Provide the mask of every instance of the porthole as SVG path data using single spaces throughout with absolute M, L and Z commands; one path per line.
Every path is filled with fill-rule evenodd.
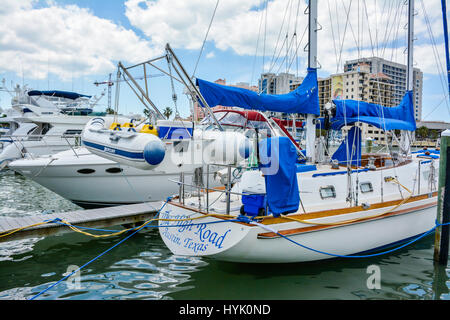
M 81 169 L 77 170 L 78 173 L 83 174 L 91 174 L 95 172 L 95 171 L 96 170 L 87 168 L 85 169 Z
M 327 186 L 325 187 L 321 187 L 320 190 L 320 195 L 322 199 L 332 198 L 336 198 L 336 192 L 334 186 Z
M 115 167 L 111 167 L 113 168 L 109 168 L 105 170 L 106 172 L 110 173 L 115 174 L 123 172 L 123 169 L 121 168 Z
M 372 182 L 364 182 L 360 184 L 360 189 L 362 193 L 366 193 L 373 192 L 373 187 L 371 183 Z

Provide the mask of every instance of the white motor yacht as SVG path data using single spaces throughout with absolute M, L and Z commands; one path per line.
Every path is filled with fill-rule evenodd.
M 178 192 L 178 185 L 169 180 L 179 180 L 181 170 L 179 168 L 165 169 L 157 168 L 153 170 L 143 170 L 116 162 L 94 154 L 83 147 L 63 151 L 48 157 L 40 157 L 33 159 L 23 159 L 11 162 L 9 168 L 51 190 L 63 197 L 83 207 L 91 207 L 108 206 L 162 200 Z M 226 131 L 241 132 L 250 135 L 257 127 L 262 135 L 269 128 L 266 119 L 261 113 L 253 111 L 231 110 L 216 110 L 214 114 Z M 210 186 L 218 185 L 220 181 L 225 179 L 226 173 L 218 172 L 210 175 L 209 182 Z M 214 127 L 209 125 L 210 119 L 206 118 L 201 126 L 195 126 L 194 133 L 198 133 L 202 130 L 214 130 Z M 185 168 L 185 184 L 192 185 L 193 169 Z M 281 122 L 276 120 L 281 130 L 285 129 Z M 235 178 L 240 176 L 240 172 L 232 172 Z M 166 142 L 172 144 L 171 140 Z

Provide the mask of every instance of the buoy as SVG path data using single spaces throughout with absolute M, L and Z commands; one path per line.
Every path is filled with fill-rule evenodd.
M 230 165 L 237 164 L 250 156 L 253 148 L 252 143 L 242 133 L 236 132 L 220 132 L 214 131 L 212 132 L 205 132 L 204 137 L 213 141 L 205 148 L 204 156 L 208 163 Z

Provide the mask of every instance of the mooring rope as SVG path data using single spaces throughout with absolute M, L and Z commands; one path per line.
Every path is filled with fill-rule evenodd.
M 90 264 L 98 259 L 110 251 L 130 238 L 144 228 L 147 227 L 159 228 L 159 226 L 148 226 L 149 222 L 160 221 L 190 221 L 203 218 L 206 216 L 201 216 L 199 217 L 194 217 L 183 219 L 160 219 L 158 218 L 150 219 L 140 226 L 134 228 L 123 230 L 119 232 L 115 232 L 114 235 L 121 234 L 126 231 L 134 230 L 135 231 L 114 245 L 86 263 L 77 269 L 68 274 L 61 279 L 40 292 L 28 300 L 33 300 L 57 285 Z M 202 224 L 211 224 L 229 222 L 237 222 L 242 220 L 237 219 L 233 220 L 224 220 L 212 221 Z M 68 225 L 75 231 L 92 236 L 101 237 L 101 236 L 90 234 L 77 229 L 79 228 L 72 225 Z M 169 202 L 171 198 L 168 198 L 164 203 L 155 216 L 156 218 L 168 202 Z M 66 225 L 61 219 L 49 220 L 51 221 Z M 112 230 L 96 229 L 94 230 L 101 231 L 114 231 Z M 171 226 L 163 226 L 166 227 L 181 227 L 178 225 L 173 225 Z M 211 216 L 225 216 L 227 215 L 222 215 L 212 214 Z M 200 224 L 188 224 L 187 226 L 195 226 Z M 95 229 L 93 228 L 79 227 L 81 228 L 90 229 Z M 110 236 L 113 234 L 109 234 L 105 236 Z
M 136 228 L 136 230 L 132 233 L 114 245 L 100 254 L 69 274 L 65 276 L 61 279 L 35 295 L 30 299 L 28 300 L 33 300 L 57 285 L 71 276 L 85 267 L 98 259 L 110 251 L 130 238 L 137 233 L 143 228 L 144 228 L 146 224 L 150 223 L 154 219 L 151 219 L 147 221 L 147 222 L 140 226 Z M 170 200 L 172 198 L 168 198 L 157 212 L 156 216 L 158 216 L 161 211 Z

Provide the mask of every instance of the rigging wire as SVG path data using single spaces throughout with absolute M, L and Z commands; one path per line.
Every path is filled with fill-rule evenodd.
M 332 16 L 330 5 L 330 0 L 327 1 L 328 7 L 329 18 L 331 25 L 331 32 L 333 40 L 333 45 L 335 56 L 336 61 L 336 65 L 338 65 L 337 50 L 336 41 L 334 31 L 333 21 Z
M 429 34 L 435 60 L 438 71 L 440 81 L 445 97 L 446 102 L 447 110 L 450 116 L 450 108 L 447 97 L 448 95 L 448 89 L 445 84 L 446 82 L 444 75 L 444 69 L 441 62 L 442 61 L 438 51 L 434 35 L 432 31 L 431 24 L 424 4 L 423 0 L 421 0 L 421 3 L 426 23 Z M 433 111 L 428 114 L 427 117 L 433 112 L 442 104 L 442 100 L 438 105 L 438 106 L 433 109 Z
M 339 56 L 336 73 L 338 73 L 342 60 L 342 55 L 343 47 L 345 39 L 346 31 L 347 33 L 347 28 L 349 23 L 349 19 L 350 9 L 352 5 L 353 0 L 350 1 L 350 2 L 348 11 L 344 9 L 346 12 L 346 20 L 345 25 L 344 32 L 342 40 L 341 45 L 339 52 Z
M 289 8 L 289 4 L 291 3 L 291 0 L 289 0 L 288 4 L 287 4 L 285 9 L 283 18 L 282 22 L 278 35 L 274 51 L 271 59 L 269 71 L 272 67 L 274 63 L 274 58 L 277 51 L 279 42 L 286 18 L 287 13 Z M 283 41 L 283 46 L 280 50 L 281 53 L 281 51 L 284 46 L 284 42 Z M 278 59 L 278 56 L 277 57 Z
M 195 67 L 191 78 L 194 78 L 198 65 L 204 49 L 205 44 L 213 22 L 220 0 L 217 0 L 209 25 L 203 41 L 202 46 L 200 50 L 199 55 L 197 59 Z
M 268 7 L 268 1 L 270 0 L 266 0 L 265 5 L 265 11 L 264 30 L 263 46 L 262 65 L 262 73 L 264 73 L 265 67 L 265 57 L 266 45 L 267 29 L 267 25 Z
M 251 76 L 250 83 L 253 83 L 254 74 L 255 70 L 256 61 L 259 45 L 259 40 L 260 42 L 262 23 L 263 19 L 263 15 L 264 11 L 262 10 L 261 10 L 259 26 L 258 35 L 256 45 L 255 52 L 253 60 L 252 72 Z

